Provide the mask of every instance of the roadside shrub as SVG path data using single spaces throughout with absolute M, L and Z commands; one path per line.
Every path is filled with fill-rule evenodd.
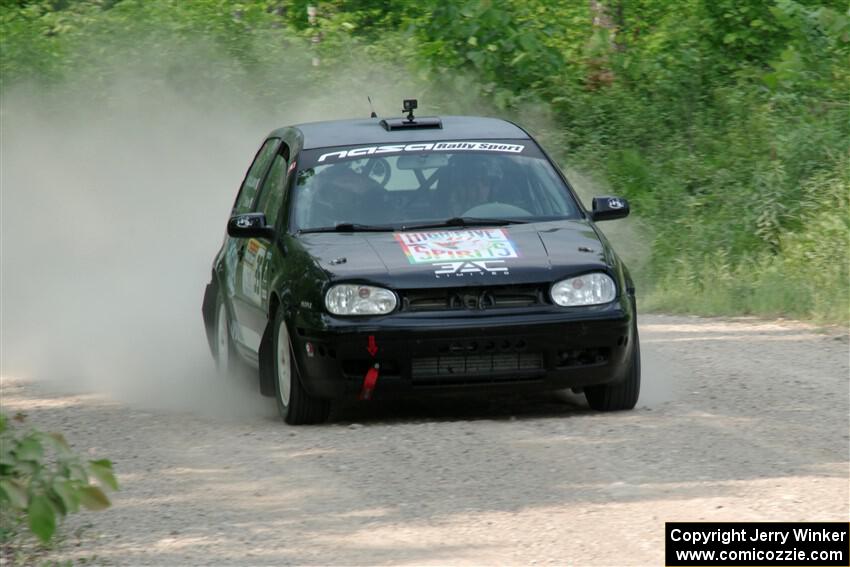
M 110 500 L 103 490 L 118 490 L 118 484 L 113 472 L 111 462 L 105 459 L 84 461 L 72 451 L 63 436 L 58 433 L 46 433 L 34 429 L 15 426 L 5 415 L 0 414 L 0 538 L 4 543 L 17 534 L 20 526 L 24 524 L 44 543 L 50 541 L 57 527 L 57 520 L 77 511 L 82 507 L 92 510 L 102 510 L 110 506 Z M 22 417 L 16 416 L 15 421 L 23 421 Z
M 708 315 L 756 314 L 780 316 L 807 317 L 830 323 L 845 323 L 850 317 L 850 218 L 850 180 L 848 176 L 848 161 L 845 157 L 835 169 L 816 176 L 800 187 L 800 196 L 796 202 L 799 227 L 795 231 L 783 230 L 776 235 L 775 250 L 764 249 L 757 253 L 745 254 L 734 259 L 727 251 L 720 249 L 710 253 L 691 250 L 680 253 L 645 297 L 644 308 L 679 312 L 696 312 Z

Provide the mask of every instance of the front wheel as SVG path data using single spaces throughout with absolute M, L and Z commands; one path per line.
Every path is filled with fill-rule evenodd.
M 621 382 L 599 385 L 585 388 L 585 396 L 591 408 L 598 411 L 607 411 L 630 410 L 634 408 L 639 397 L 641 376 L 640 355 L 640 348 L 637 328 L 635 325 L 633 351 L 627 377 Z
M 280 309 L 275 321 L 275 343 L 274 347 L 275 359 L 274 367 L 275 383 L 275 391 L 278 410 L 283 420 L 287 423 L 293 425 L 322 423 L 327 419 L 330 409 L 330 404 L 328 400 L 312 397 L 304 390 L 293 361 L 288 330 Z
M 215 333 L 215 361 L 218 371 L 225 374 L 233 372 L 236 366 L 236 355 L 229 329 L 230 329 L 226 307 L 223 296 L 220 292 L 217 297 L 216 308 Z

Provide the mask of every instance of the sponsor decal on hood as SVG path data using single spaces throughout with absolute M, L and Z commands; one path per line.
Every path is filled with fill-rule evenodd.
M 517 249 L 503 228 L 486 228 L 484 229 L 416 232 L 400 232 L 394 234 L 410 264 L 416 264 L 458 261 L 491 260 L 502 260 L 519 257 Z
M 519 257 L 517 249 L 503 228 L 487 228 L 485 229 L 415 232 L 402 232 L 394 234 L 410 264 L 431 264 L 435 267 L 434 274 L 437 278 L 449 276 L 460 277 L 471 274 L 509 275 L 509 270 L 505 260 Z

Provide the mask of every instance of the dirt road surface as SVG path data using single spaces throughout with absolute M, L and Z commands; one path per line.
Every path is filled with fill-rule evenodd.
M 356 405 L 336 409 L 332 422 L 323 426 L 291 428 L 276 420 L 273 403 L 246 388 L 237 390 L 252 400 L 251 412 L 226 413 L 152 410 L 110 401 L 96 395 L 58 394 L 46 386 L 4 377 L 1 398 L 5 412 L 26 412 L 29 422 L 44 429 L 64 431 L 79 452 L 113 459 L 122 487 L 109 511 L 77 515 L 65 522 L 64 534 L 84 527 L 78 546 L 68 538 L 50 559 L 95 558 L 95 562 L 122 565 L 266 564 L 355 565 L 480 565 L 484 564 L 663 565 L 664 521 L 730 520 L 757 521 L 849 520 L 848 435 L 848 339 L 844 332 L 821 332 L 800 323 L 648 316 L 641 320 L 645 389 L 636 411 L 604 415 L 588 410 L 581 396 L 567 395 L 515 399 L 431 401 Z

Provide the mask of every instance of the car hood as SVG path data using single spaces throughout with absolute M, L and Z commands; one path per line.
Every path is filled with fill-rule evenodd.
M 549 282 L 593 270 L 610 268 L 614 257 L 588 222 L 583 219 L 489 228 L 435 229 L 401 232 L 313 233 L 298 236 L 298 241 L 316 264 L 329 275 L 331 280 L 367 282 L 398 289 L 457 286 L 495 285 Z

